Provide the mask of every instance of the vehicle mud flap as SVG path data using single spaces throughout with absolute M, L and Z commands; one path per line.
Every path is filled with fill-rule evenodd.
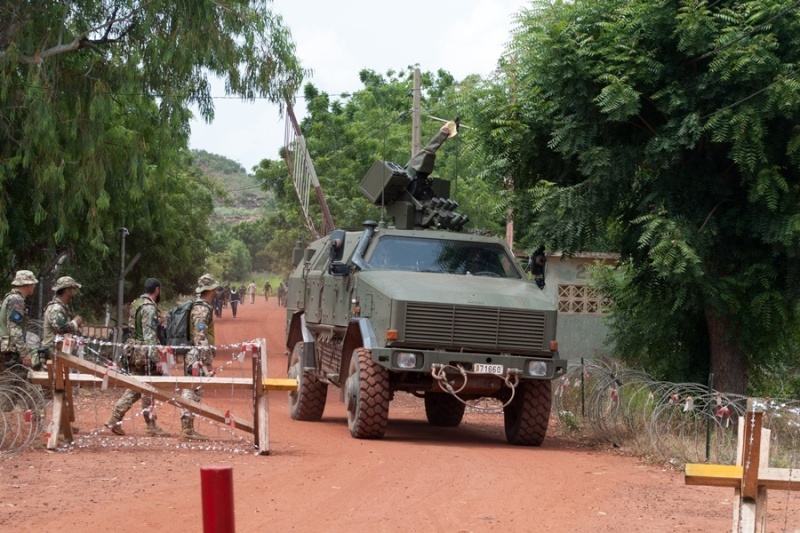
M 351 434 L 354 438 L 369 439 L 378 439 L 384 436 L 388 423 L 389 406 L 391 395 L 388 370 L 374 362 L 371 357 L 371 351 L 364 348 L 357 348 L 351 358 L 348 377 L 345 383 L 344 391 L 348 425 Z
M 522 382 L 517 386 L 513 400 L 504 407 L 504 423 L 507 442 L 514 445 L 531 446 L 537 446 L 541 445 L 546 435 L 550 416 L 552 395 L 551 388 L 551 380 L 530 380 Z

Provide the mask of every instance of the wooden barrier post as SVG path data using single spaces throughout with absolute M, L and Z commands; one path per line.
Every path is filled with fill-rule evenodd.
M 735 488 L 735 494 L 732 533 L 766 533 L 767 493 L 769 489 L 792 491 L 800 491 L 800 472 L 769 467 L 769 454 L 770 430 L 762 428 L 763 420 L 763 402 L 749 398 L 745 416 L 739 419 L 739 424 L 736 465 L 703 464 L 686 464 L 685 469 L 685 484 Z
M 64 393 L 64 412 L 61 418 L 61 432 L 64 436 L 67 442 L 73 442 L 73 437 L 72 422 L 75 422 L 75 417 L 73 396 L 72 385 L 70 381 L 70 368 L 62 364 L 60 366 L 63 373 Z
M 262 375 L 258 383 L 254 385 L 262 392 L 259 398 L 258 420 L 259 422 L 259 452 L 262 456 L 270 454 L 269 443 L 269 398 L 267 384 L 268 368 L 266 342 L 262 342 L 259 355 L 261 364 L 260 364 Z
M 64 400 L 64 393 L 63 372 L 57 360 L 47 362 L 48 370 L 48 374 L 53 377 L 51 381 L 53 388 L 53 401 L 52 418 L 48 426 L 48 436 L 47 449 L 57 449 L 58 436 L 61 426 L 61 422 Z
M 54 387 L 53 417 L 48 427 L 48 449 L 57 449 L 59 429 L 70 443 L 73 439 L 71 422 L 75 420 L 70 387 L 73 382 L 102 384 L 104 376 L 109 381 L 164 402 L 177 406 L 220 423 L 233 424 L 237 428 L 254 434 L 254 440 L 260 454 L 269 455 L 268 392 L 273 390 L 286 391 L 296 390 L 299 384 L 296 379 L 267 377 L 267 354 L 266 343 L 262 338 L 259 351 L 256 343 L 244 345 L 253 353 L 253 378 L 235 378 L 176 376 L 130 376 L 121 373 L 117 370 L 96 364 L 63 352 L 57 352 L 53 360 L 47 362 L 47 372 L 29 372 L 29 379 L 31 383 Z M 175 394 L 175 389 L 202 386 L 206 389 L 228 389 L 245 388 L 253 390 L 255 408 L 252 420 L 244 419 L 202 403 L 192 401 Z M 72 368 L 80 370 L 82 374 L 69 375 Z

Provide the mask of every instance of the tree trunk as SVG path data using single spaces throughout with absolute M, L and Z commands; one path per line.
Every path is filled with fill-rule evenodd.
M 707 307 L 705 313 L 709 335 L 710 353 L 710 370 L 714 376 L 714 389 L 723 392 L 747 395 L 747 365 L 745 356 L 738 343 L 739 334 L 731 323 L 730 319 L 719 315 L 715 310 Z

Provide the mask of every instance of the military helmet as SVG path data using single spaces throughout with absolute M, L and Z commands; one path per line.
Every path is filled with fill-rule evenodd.
M 219 287 L 219 283 L 209 274 L 203 274 L 198 280 L 197 284 L 196 293 L 199 294 L 205 291 L 213 290 Z
M 12 286 L 21 286 L 37 284 L 38 281 L 32 272 L 28 270 L 21 270 L 16 272 L 16 276 L 12 282 Z
M 59 278 L 58 278 L 52 288 L 53 291 L 57 291 L 66 288 L 81 288 L 81 284 L 77 283 L 72 277 L 68 276 L 64 276 Z

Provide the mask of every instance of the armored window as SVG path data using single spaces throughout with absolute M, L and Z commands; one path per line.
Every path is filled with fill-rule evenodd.
M 378 240 L 367 260 L 373 269 L 401 270 L 485 276 L 520 279 L 521 275 L 505 248 L 500 243 L 466 241 L 386 235 Z

